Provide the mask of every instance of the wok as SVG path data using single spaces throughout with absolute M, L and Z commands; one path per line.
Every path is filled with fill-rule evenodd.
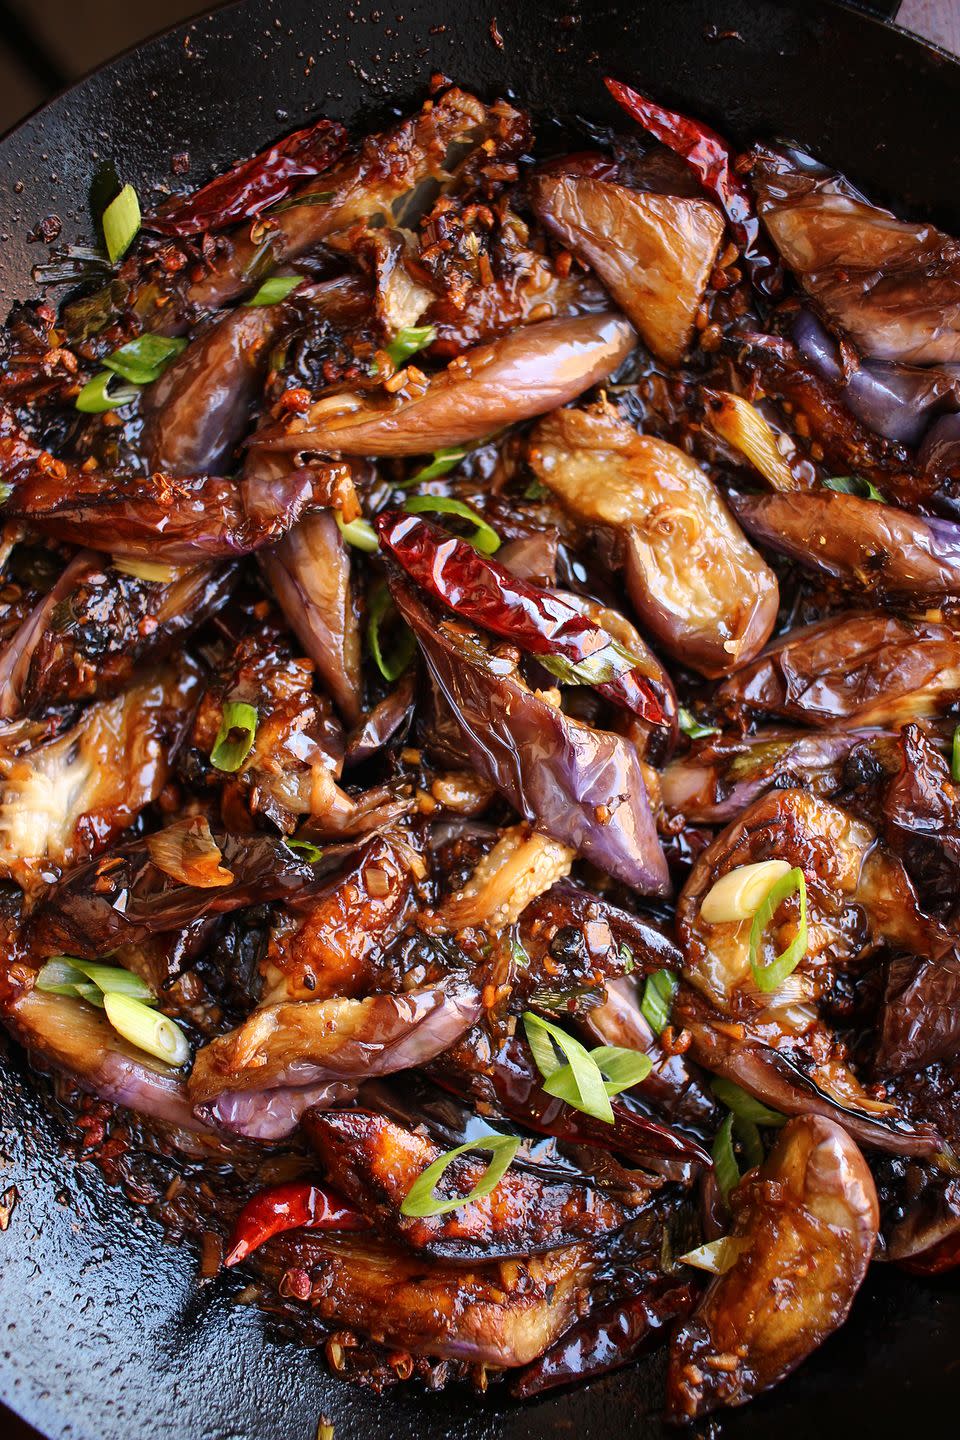
M 380 0 L 244 0 L 163 35 L 101 69 L 25 122 L 0 144 L 0 292 L 7 303 L 35 292 L 29 272 L 43 250 L 26 238 L 40 217 L 58 215 L 66 243 L 91 235 L 90 186 L 111 166 L 143 194 L 170 177 L 170 155 L 187 151 L 194 183 L 319 111 L 364 127 L 419 97 L 431 71 L 438 69 L 489 97 L 506 90 L 542 114 L 575 112 L 623 124 L 598 79 L 605 70 L 719 125 L 737 141 L 788 134 L 846 173 L 872 194 L 960 233 L 960 151 L 956 144 L 960 63 L 880 20 L 828 0 L 624 0 L 624 4 L 522 0 L 496 13 L 502 49 L 491 35 L 494 0 L 408 0 L 384 7 Z M 189 1252 L 165 1244 L 158 1225 L 105 1186 L 94 1166 L 67 1162 L 39 1081 L 14 1052 L 0 1062 L 0 1157 L 20 1197 L 0 1244 L 0 1397 L 47 1436 L 86 1440 L 165 1436 L 177 1440 L 312 1440 L 322 1413 L 335 1423 L 337 1440 L 415 1434 L 419 1440 L 527 1440 L 574 1435 L 580 1440 L 659 1436 L 662 1356 L 593 1384 L 525 1406 L 512 1405 L 494 1388 L 482 1399 L 457 1388 L 436 1396 L 406 1386 L 382 1397 L 340 1383 L 312 1353 L 271 1337 L 263 1316 L 234 1302 L 244 1281 L 231 1272 L 198 1286 Z M 892 1268 L 875 1267 L 848 1323 L 787 1384 L 709 1430 L 724 1437 L 839 1435 L 901 1436 L 920 1419 L 934 1435 L 954 1428 L 960 1284 L 950 1278 L 921 1283 Z

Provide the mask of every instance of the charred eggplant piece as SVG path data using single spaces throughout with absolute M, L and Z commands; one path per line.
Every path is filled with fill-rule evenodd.
M 715 207 L 703 200 L 638 192 L 592 177 L 540 174 L 531 184 L 533 208 L 546 227 L 594 270 L 650 349 L 667 364 L 679 364 L 689 343 L 696 318 L 723 235 L 723 219 Z
M 708 676 L 719 676 L 754 657 L 771 632 L 778 607 L 778 585 L 773 574 L 739 530 L 709 478 L 685 453 L 657 438 L 639 435 L 613 412 L 600 408 L 593 411 L 562 410 L 538 424 L 531 439 L 530 462 L 538 477 L 578 519 L 611 529 L 623 547 L 626 585 L 637 614 L 667 651 Z
M 817 573 L 836 578 L 857 591 L 919 603 L 942 601 L 960 594 L 960 526 L 944 518 L 915 516 L 894 506 L 832 491 L 812 493 L 780 493 L 758 496 L 730 493 L 729 500 L 735 515 L 753 539 Z
M 821 1117 L 810 1116 L 789 1121 L 760 1171 L 751 1172 L 732 1195 L 734 1224 L 729 1243 L 739 1251 L 732 1267 L 716 1278 L 672 1342 L 668 1384 L 668 1417 L 676 1422 L 693 1420 L 720 1407 L 741 1404 L 789 1374 L 844 1321 L 874 1253 L 879 1223 L 876 1191 L 869 1169 L 853 1141 L 837 1125 Z
M 543 1166 L 515 1161 L 490 1194 L 443 1216 L 404 1217 L 399 1207 L 420 1174 L 444 1152 L 429 1137 L 404 1128 L 380 1114 L 361 1109 L 309 1114 L 305 1126 L 327 1172 L 347 1197 L 375 1220 L 380 1231 L 412 1248 L 438 1258 L 474 1262 L 497 1257 L 519 1258 L 584 1240 L 597 1240 L 617 1232 L 641 1213 L 649 1192 L 637 1175 L 635 1188 L 617 1193 L 611 1188 Z M 442 1185 L 452 1195 L 469 1193 L 487 1168 L 487 1157 L 464 1155 L 447 1167 Z
M 643 893 L 666 893 L 668 879 L 636 752 L 622 738 L 572 720 L 526 687 L 506 661 L 496 659 L 482 644 L 479 636 L 460 625 L 437 619 L 404 582 L 390 581 L 399 610 L 416 635 L 437 692 L 447 707 L 472 768 L 491 782 L 519 812 L 544 831 Z
M 334 998 L 261 1007 L 237 1030 L 216 1038 L 197 1053 L 189 1082 L 190 1094 L 199 1116 L 225 1130 L 263 1140 L 282 1139 L 293 1132 L 305 1111 L 314 1105 L 328 1105 L 353 1094 L 361 1080 L 423 1065 L 454 1043 L 478 1018 L 481 1006 L 479 990 L 465 979 L 451 978 L 398 995 L 378 994 L 361 999 Z
M 911 623 L 881 612 L 848 612 L 786 634 L 752 663 L 744 667 L 718 687 L 719 700 L 758 713 L 780 717 L 820 729 L 882 726 L 891 727 L 947 708 L 960 688 L 960 643 L 949 628 L 926 620 Z

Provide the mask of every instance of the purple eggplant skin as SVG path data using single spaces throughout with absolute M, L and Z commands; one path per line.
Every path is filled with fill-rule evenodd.
M 670 888 L 669 876 L 649 804 L 641 766 L 633 745 L 611 732 L 596 730 L 567 716 L 524 686 L 508 663 L 487 652 L 478 634 L 459 624 L 439 619 L 395 572 L 389 579 L 397 607 L 415 634 L 438 696 L 454 721 L 462 745 L 477 773 L 490 781 L 519 813 L 553 838 L 568 845 L 609 874 L 644 894 L 666 895 Z
M 869 361 L 846 367 L 837 342 L 810 310 L 801 310 L 793 326 L 794 339 L 821 378 L 839 387 L 843 402 L 857 419 L 886 439 L 917 447 L 936 412 L 945 408 L 955 411 L 960 405 L 960 378 L 946 369 L 933 369 Z
M 213 1040 L 196 1055 L 188 1086 L 198 1117 L 224 1130 L 262 1140 L 282 1139 L 292 1133 L 306 1109 L 341 1104 L 366 1079 L 422 1066 L 455 1043 L 478 1019 L 482 1008 L 480 991 L 465 979 L 451 977 L 398 995 L 374 994 L 358 1000 L 339 997 L 266 1006 L 256 1011 L 236 1030 Z
M 596 1316 L 590 1316 L 571 1327 L 557 1342 L 512 1382 L 511 1393 L 517 1399 L 528 1399 L 558 1387 L 580 1382 L 621 1368 L 655 1345 L 665 1340 L 668 1328 L 688 1315 L 696 1303 L 700 1288 L 694 1282 L 659 1275 L 636 1294 Z
M 144 390 L 143 410 L 145 419 L 142 442 L 149 470 L 176 475 L 220 474 L 246 430 L 263 371 L 267 350 L 282 321 L 281 306 L 243 306 L 213 320 L 166 370 L 162 377 Z
M 424 394 L 376 406 L 362 402 L 332 414 L 326 401 L 320 401 L 323 409 L 292 422 L 282 432 L 265 432 L 258 442 L 268 449 L 365 456 L 416 455 L 481 440 L 504 427 L 556 409 L 602 381 L 618 367 L 636 345 L 636 333 L 626 319 L 612 312 L 542 321 L 511 332 L 499 339 L 466 352 L 431 380 Z
M 134 944 L 153 934 L 181 928 L 203 915 L 228 913 L 238 908 L 270 901 L 281 901 L 294 908 L 299 900 L 309 900 L 339 867 L 355 855 L 363 842 L 325 847 L 322 860 L 310 865 L 280 839 L 268 835 L 231 834 L 214 830 L 213 839 L 221 853 L 220 865 L 232 873 L 231 883 L 208 888 L 188 885 L 165 874 L 152 862 L 148 840 L 136 839 L 70 871 L 46 891 L 31 920 L 31 935 L 38 954 L 69 954 L 94 960 L 124 944 Z
M 769 789 L 803 784 L 818 793 L 830 793 L 838 788 L 845 760 L 858 745 L 870 747 L 876 732 L 861 733 L 852 730 L 838 733 L 820 733 L 761 731 L 737 740 L 709 737 L 695 743 L 689 752 L 671 761 L 661 775 L 661 799 L 669 816 L 681 815 L 691 824 L 726 825 Z
M 194 1114 L 182 1074 L 127 1044 L 98 1011 L 81 1001 L 32 989 L 15 999 L 4 1015 L 4 1024 L 35 1060 L 60 1072 L 84 1091 L 180 1131 L 214 1139 L 214 1131 Z
M 148 476 L 92 471 L 53 458 L 25 436 L 8 410 L 0 408 L 0 480 L 12 487 L 3 509 L 3 518 L 28 523 L 48 537 L 126 557 L 194 566 L 206 559 L 244 555 L 276 540 L 310 509 L 330 503 L 331 474 L 303 468 L 279 476 L 253 475 L 239 483 L 217 476 L 172 477 L 161 473 Z
M 882 612 L 843 612 L 824 621 L 791 631 L 718 687 L 717 699 L 726 706 L 781 717 L 806 726 L 826 729 L 899 725 L 947 706 L 960 690 L 960 642 L 949 628 L 932 622 L 911 623 Z
M 943 915 L 954 910 L 960 869 L 960 789 L 953 779 L 949 764 L 936 748 L 928 731 L 918 723 L 903 726 L 896 746 L 898 769 L 886 787 L 881 803 L 885 839 L 892 850 L 901 858 L 927 909 Z
M 757 196 L 759 213 L 780 253 L 827 319 L 850 335 L 864 355 L 877 359 L 925 365 L 960 362 L 960 244 L 931 225 L 899 220 L 890 212 L 869 203 L 847 180 L 801 152 L 784 148 L 758 147 L 752 152 L 751 181 Z
M 732 510 L 753 539 L 789 557 L 809 571 L 831 577 L 871 595 L 921 603 L 960 595 L 960 525 L 940 518 L 918 516 L 885 504 L 836 491 L 743 495 L 731 491 L 728 497 Z
M 226 602 L 238 578 L 235 566 L 200 565 L 169 581 L 145 581 L 110 568 L 95 552 L 83 551 L 74 557 L 53 589 L 42 599 L 12 637 L 0 658 L 0 718 L 7 719 L 24 714 L 39 714 L 46 706 L 112 696 L 128 683 L 136 667 L 163 657 Z
M 953 1059 L 960 1050 L 960 956 L 954 953 L 936 961 L 899 957 L 891 961 L 888 968 L 874 1061 L 875 1073 L 882 1078 L 923 1069 L 937 1061 Z
M 862 1147 L 891 1154 L 928 1159 L 944 1147 L 941 1135 L 929 1124 L 912 1125 L 899 1116 L 871 1117 L 843 1105 L 820 1091 L 810 1077 L 774 1047 L 731 1037 L 729 1023 L 689 986 L 682 982 L 673 1009 L 674 1023 L 682 1026 L 691 1035 L 690 1053 L 697 1062 L 713 1074 L 734 1082 L 756 1099 L 785 1116 L 820 1115 L 837 1121 Z
M 365 762 L 395 738 L 401 735 L 412 719 L 416 701 L 416 676 L 414 670 L 408 669 L 395 686 L 361 721 L 347 737 L 343 765 L 346 770 Z
M 275 545 L 259 552 L 259 563 L 283 613 L 348 725 L 354 726 L 360 721 L 362 683 L 360 633 L 352 595 L 350 557 L 330 509 L 306 516 Z

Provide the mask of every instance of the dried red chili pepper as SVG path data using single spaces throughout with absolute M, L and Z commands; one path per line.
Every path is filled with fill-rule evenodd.
M 344 1230 L 366 1229 L 369 1223 L 363 1216 L 330 1190 L 307 1182 L 289 1182 L 266 1188 L 253 1195 L 241 1209 L 234 1226 L 224 1264 L 229 1267 L 241 1262 L 274 1235 L 297 1228 Z
M 337 122 L 322 119 L 309 126 L 295 132 L 188 195 L 171 199 L 156 213 L 143 221 L 145 228 L 170 236 L 185 237 L 208 231 L 216 231 L 255 217 L 266 207 L 287 197 L 297 180 L 315 176 L 329 169 L 345 150 L 348 138 L 346 129 Z
M 559 595 L 518 578 L 470 545 L 424 520 L 398 511 L 387 511 L 378 516 L 377 527 L 382 550 L 393 557 L 415 584 L 459 615 L 539 657 L 546 668 L 568 682 L 590 684 L 612 700 L 655 726 L 667 723 L 663 708 L 650 679 L 658 680 L 656 660 L 628 652 L 613 636 Z
M 778 295 L 782 289 L 783 275 L 779 260 L 761 228 L 749 187 L 734 167 L 734 153 L 729 143 L 707 126 L 657 104 L 621 82 L 604 76 L 605 85 L 618 104 L 658 140 L 686 161 L 705 189 L 718 200 L 727 217 L 754 285 L 769 296 Z

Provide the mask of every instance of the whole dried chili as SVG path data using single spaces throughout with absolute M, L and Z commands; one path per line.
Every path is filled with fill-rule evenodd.
M 243 1207 L 237 1217 L 224 1261 L 226 1267 L 239 1264 L 274 1235 L 298 1228 L 341 1230 L 358 1230 L 367 1228 L 369 1222 L 332 1191 L 308 1182 L 288 1182 L 263 1189 L 252 1196 Z
M 145 228 L 170 236 L 184 237 L 222 229 L 256 217 L 267 207 L 288 197 L 296 181 L 322 174 L 336 162 L 345 150 L 348 138 L 346 129 L 337 122 L 322 119 L 309 126 L 295 132 L 188 195 L 173 198 L 143 222 Z
M 376 519 L 381 549 L 395 560 L 417 586 L 467 620 L 509 640 L 535 656 L 561 680 L 592 685 L 611 700 L 656 726 L 667 723 L 663 708 L 649 677 L 656 676 L 656 661 L 629 652 L 614 637 L 560 595 L 516 577 L 497 562 L 429 522 L 398 511 L 385 511 Z
M 618 104 L 659 141 L 686 161 L 704 188 L 718 200 L 726 215 L 741 251 L 744 263 L 755 286 L 768 296 L 777 296 L 782 289 L 783 275 L 779 261 L 761 228 L 749 187 L 735 169 L 733 151 L 729 143 L 707 126 L 661 106 L 619 81 L 604 76 L 606 87 Z

